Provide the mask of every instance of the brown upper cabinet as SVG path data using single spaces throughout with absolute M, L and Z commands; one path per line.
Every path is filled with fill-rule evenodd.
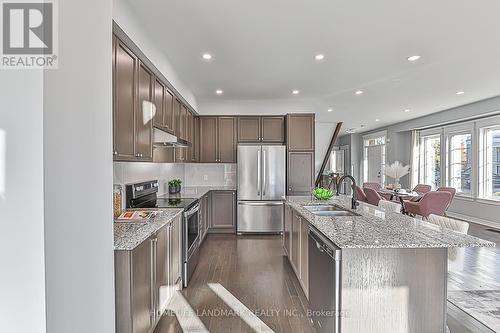
M 193 115 L 192 119 L 193 133 L 192 137 L 193 141 L 191 142 L 192 144 L 192 154 L 191 158 L 192 162 L 197 162 L 199 158 L 199 117 Z
M 218 137 L 218 158 L 217 162 L 226 163 L 236 163 L 236 158 L 237 144 L 236 139 L 237 117 L 223 117 L 218 117 L 218 127 L 217 131 Z
M 180 138 L 181 124 L 181 104 L 180 100 L 176 99 L 175 99 L 173 103 L 173 121 L 174 135 L 179 136 Z
M 214 163 L 236 163 L 236 152 L 237 144 L 236 140 L 237 118 L 228 116 L 222 116 L 218 117 L 199 117 L 199 162 Z
M 174 134 L 174 100 L 175 99 L 173 93 L 166 88 L 165 87 L 164 93 L 165 91 L 164 98 L 164 105 L 163 124 L 163 128 L 172 134 Z
M 284 116 L 242 116 L 238 118 L 237 141 L 241 143 L 256 143 L 260 142 L 273 143 L 279 143 L 284 142 Z
M 138 77 L 138 88 L 136 112 L 136 156 L 138 160 L 152 160 L 152 133 L 153 111 L 153 73 L 141 62 L 139 62 Z
M 113 155 L 115 160 L 135 160 L 135 132 L 134 128 L 137 81 L 137 76 L 138 58 L 120 40 L 115 37 L 113 46 L 113 58 L 114 62 L 113 67 L 113 126 L 114 130 L 113 135 L 114 139 L 113 142 L 114 148 Z
M 153 121 L 153 126 L 163 128 L 164 124 L 164 114 L 165 100 L 164 102 L 165 94 L 165 87 L 161 81 L 157 78 L 155 78 L 154 83 L 154 103 L 156 110 Z
M 200 128 L 199 133 L 200 137 L 200 141 L 199 162 L 217 162 L 218 157 L 217 146 L 217 117 L 200 117 Z
M 306 114 L 287 114 L 287 149 L 290 151 L 313 151 L 315 148 L 315 116 L 311 113 Z

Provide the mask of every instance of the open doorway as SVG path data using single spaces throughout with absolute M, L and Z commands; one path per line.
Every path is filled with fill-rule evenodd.
M 371 134 L 363 137 L 363 182 L 375 182 L 383 185 L 385 182 L 385 177 L 386 147 L 386 136 L 385 132 Z

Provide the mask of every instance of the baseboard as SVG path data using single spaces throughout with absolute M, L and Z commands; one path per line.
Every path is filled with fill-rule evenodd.
M 467 222 L 471 222 L 485 226 L 497 229 L 500 229 L 500 223 L 498 223 L 491 221 L 474 217 L 466 215 L 453 212 L 447 211 L 446 216 L 466 221 Z

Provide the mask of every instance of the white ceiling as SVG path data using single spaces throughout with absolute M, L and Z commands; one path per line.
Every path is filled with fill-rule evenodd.
M 317 114 L 318 121 L 345 121 L 345 128 L 366 125 L 365 130 L 409 119 L 494 96 L 500 95 L 500 0 L 377 0 L 268 0 L 242 1 L 228 0 L 206 1 L 181 0 L 175 1 L 131 0 L 130 4 L 147 30 L 172 63 L 179 75 L 192 90 L 201 106 L 199 112 L 203 114 L 203 104 L 239 100 L 266 100 L 311 101 L 311 107 Z M 213 54 L 214 58 L 209 62 L 202 60 L 201 55 L 206 52 Z M 423 56 L 419 61 L 411 63 L 406 58 L 416 54 Z M 319 52 L 327 57 L 319 63 L 312 58 Z M 217 88 L 225 91 L 220 97 L 214 93 Z M 301 90 L 298 96 L 290 94 L 293 89 Z M 355 90 L 364 90 L 364 95 L 354 95 Z M 466 91 L 464 95 L 455 95 L 460 90 Z M 334 111 L 329 114 L 326 110 L 331 107 Z M 412 110 L 408 113 L 403 112 L 407 108 Z

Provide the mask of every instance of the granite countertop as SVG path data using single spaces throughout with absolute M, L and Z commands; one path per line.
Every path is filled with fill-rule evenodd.
M 146 210 L 152 210 L 159 211 L 159 213 L 156 217 L 152 218 L 146 222 L 114 222 L 114 250 L 132 250 L 159 230 L 165 225 L 182 214 L 183 209 L 143 209 Z
M 226 186 L 221 185 L 221 186 L 181 186 L 181 192 L 176 194 L 167 194 L 161 195 L 158 197 L 165 198 L 195 198 L 199 199 L 209 191 L 221 191 L 225 190 L 230 191 L 235 191 L 237 187 L 233 186 Z
M 351 197 L 342 195 L 325 202 L 316 200 L 310 196 L 287 196 L 285 201 L 313 226 L 338 247 L 342 249 L 363 248 L 444 248 L 467 247 L 495 247 L 494 243 L 475 237 L 458 233 L 427 222 L 394 212 L 387 212 L 377 207 L 360 202 L 360 206 L 354 211 L 360 216 L 342 216 L 330 217 L 314 215 L 302 206 L 307 205 L 315 205 L 328 203 L 338 205 L 351 211 Z

